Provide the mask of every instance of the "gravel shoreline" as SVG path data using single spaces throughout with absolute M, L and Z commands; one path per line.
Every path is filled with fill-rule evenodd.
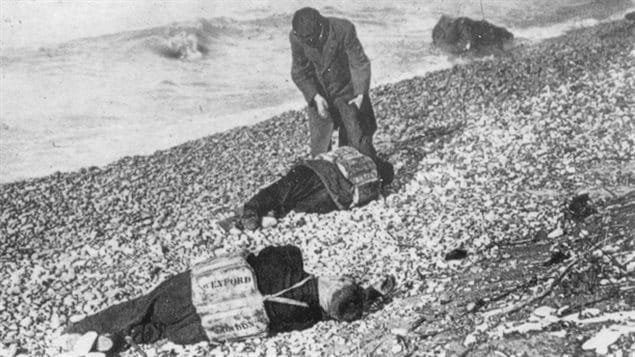
M 358 322 L 344 325 L 326 321 L 306 331 L 283 334 L 264 340 L 255 339 L 212 348 L 206 344 L 184 347 L 161 343 L 144 347 L 149 356 L 173 351 L 182 356 L 243 354 L 260 355 L 366 355 L 370 353 L 398 355 L 406 353 L 400 342 L 374 346 L 440 294 L 457 267 L 441 259 L 448 250 L 461 246 L 475 256 L 486 257 L 497 242 L 517 240 L 556 226 L 563 198 L 583 191 L 635 189 L 635 30 L 632 23 L 620 21 L 574 32 L 540 44 L 515 49 L 509 56 L 489 61 L 479 61 L 373 89 L 372 95 L 380 128 L 376 137 L 377 149 L 397 167 L 397 179 L 383 199 L 352 211 L 319 215 L 291 214 L 273 227 L 254 233 L 227 234 L 214 224 L 260 188 L 285 173 L 295 159 L 308 156 L 306 113 L 291 111 L 253 126 L 236 128 L 146 156 L 127 157 L 102 168 L 93 167 L 0 186 L 1 281 L 0 310 L 0 340 L 6 348 L 17 346 L 18 352 L 30 356 L 53 354 L 45 346 L 70 318 L 92 313 L 112 304 L 143 293 L 169 275 L 184 270 L 195 257 L 245 248 L 256 250 L 270 244 L 294 243 L 303 249 L 307 270 L 323 276 L 343 271 L 367 283 L 393 273 L 400 287 L 392 303 Z M 425 351 L 440 354 L 444 345 Z

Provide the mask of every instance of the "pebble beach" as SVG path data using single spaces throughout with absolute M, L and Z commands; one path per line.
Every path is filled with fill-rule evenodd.
M 371 93 L 379 128 L 374 142 L 381 155 L 395 165 L 396 179 L 379 200 L 360 208 L 321 215 L 294 213 L 255 232 L 223 231 L 215 222 L 227 217 L 260 188 L 285 174 L 294 162 L 308 156 L 308 124 L 304 111 L 290 111 L 252 126 L 239 127 L 144 156 L 125 157 L 109 165 L 0 185 L 0 349 L 12 356 L 55 356 L 58 352 L 51 343 L 67 323 L 143 293 L 202 257 L 247 249 L 255 251 L 268 245 L 295 244 L 303 250 L 306 270 L 317 275 L 349 275 L 366 285 L 393 274 L 398 284 L 391 302 L 353 323 L 322 322 L 308 330 L 220 345 L 179 346 L 165 342 L 141 347 L 148 356 L 321 356 L 452 355 L 497 338 L 472 332 L 483 318 L 481 310 L 472 314 L 472 321 L 456 328 L 450 320 L 442 339 L 432 338 L 412 325 L 430 305 L 452 299 L 451 282 L 477 266 L 500 263 L 500 246 L 557 229 L 564 200 L 585 191 L 600 203 L 607 191 L 618 195 L 635 189 L 635 23 L 623 20 L 574 31 L 538 44 L 517 47 L 504 57 L 468 62 L 449 69 L 374 88 Z M 616 341 L 618 349 L 634 351 L 635 337 L 631 331 Z M 470 253 L 467 260 L 447 262 L 444 254 L 458 247 Z M 630 311 L 635 309 L 624 293 L 618 293 L 615 307 Z M 608 276 L 622 286 L 635 286 L 632 275 Z M 560 343 L 575 352 L 584 341 L 564 339 Z M 616 240 L 633 248 L 632 230 Z M 629 269 L 628 254 L 618 254 L 616 259 Z M 539 355 L 561 354 L 555 347 Z M 634 316 L 624 324 L 635 325 Z M 131 349 L 124 356 L 138 355 Z

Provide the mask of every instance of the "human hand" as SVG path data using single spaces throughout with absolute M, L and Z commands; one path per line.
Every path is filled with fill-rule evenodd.
M 358 110 L 362 107 L 361 106 L 363 99 L 363 94 L 359 94 L 359 95 L 352 99 L 347 103 L 350 105 L 354 105 L 356 106 Z
M 361 94 L 356 97 L 348 101 L 349 106 L 350 105 L 354 105 L 358 110 L 362 107 L 362 101 L 364 100 L 364 96 L 365 95 Z
M 316 94 L 314 98 L 314 99 L 318 113 L 321 118 L 326 119 L 328 116 L 328 104 L 326 100 L 319 94 Z

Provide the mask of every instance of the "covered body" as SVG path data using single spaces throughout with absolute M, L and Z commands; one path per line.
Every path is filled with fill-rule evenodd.
M 113 306 L 85 318 L 67 328 L 64 333 L 85 333 L 91 330 L 103 335 L 110 335 L 115 344 L 115 350 L 121 350 L 126 347 L 125 336 L 130 336 L 136 344 L 152 343 L 161 339 L 166 339 L 179 344 L 189 344 L 209 340 L 208 334 L 202 324 L 201 317 L 196 309 L 202 305 L 193 303 L 192 271 L 189 270 L 171 277 L 147 294 Z M 246 261 L 254 273 L 259 293 L 263 295 L 274 294 L 293 286 L 310 276 L 304 269 L 301 251 L 297 247 L 288 245 L 277 247 L 267 247 L 258 254 L 250 254 L 246 256 Z M 304 329 L 311 326 L 324 318 L 320 305 L 316 279 L 309 279 L 306 283 L 283 294 L 284 297 L 305 303 L 306 307 L 270 301 L 264 301 L 269 333 Z
M 378 159 L 374 161 L 369 157 L 350 147 L 340 147 L 333 151 L 320 155 L 314 159 L 305 161 L 295 166 L 283 177 L 260 191 L 244 204 L 242 217 L 244 221 L 253 218 L 257 220 L 272 211 L 276 217 L 282 217 L 292 210 L 297 212 L 318 213 L 325 213 L 340 209 L 347 209 L 365 204 L 379 197 L 382 184 L 387 184 L 392 181 L 394 173 L 392 164 Z

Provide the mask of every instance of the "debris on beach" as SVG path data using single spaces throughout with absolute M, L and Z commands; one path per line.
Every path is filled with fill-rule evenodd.
M 450 53 L 463 55 L 468 54 L 473 54 L 479 56 L 484 56 L 497 53 L 500 54 L 511 45 L 514 38 L 514 35 L 506 29 L 495 25 L 485 20 L 474 20 L 467 17 L 462 17 L 454 18 L 443 14 L 433 29 L 432 36 L 434 45 Z

